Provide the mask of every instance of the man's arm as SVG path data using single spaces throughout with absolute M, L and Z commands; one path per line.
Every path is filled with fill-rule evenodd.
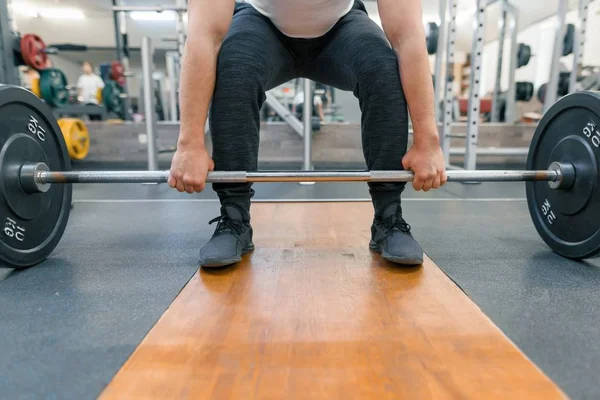
M 443 154 L 439 145 L 439 138 L 435 117 L 433 88 L 422 17 L 421 0 L 378 0 L 378 7 L 383 29 L 392 47 L 398 56 L 401 81 L 413 126 L 413 146 L 403 158 L 403 165 L 405 169 L 411 169 L 416 173 L 412 185 L 416 190 L 438 188 L 446 182 L 446 175 Z
M 205 127 L 209 106 L 214 90 L 216 75 L 217 61 L 222 42 L 230 26 L 235 6 L 235 0 L 188 0 L 188 33 L 182 63 L 180 82 L 180 99 L 181 121 L 177 150 L 172 160 L 168 184 L 179 191 L 192 193 L 204 190 L 208 171 L 214 169 L 214 163 L 206 149 L 204 141 Z
M 222 41 L 230 26 L 236 0 L 190 0 L 188 6 L 188 33 L 182 63 L 180 82 L 180 90 L 181 128 L 178 145 L 183 147 L 190 146 L 204 146 L 204 130 L 209 106 L 214 89 L 216 74 L 216 64 Z
M 421 0 L 378 0 L 378 6 L 384 31 L 393 48 L 398 55 L 400 61 L 400 75 L 412 122 L 416 132 L 419 136 L 415 136 L 415 140 L 424 139 L 439 140 L 434 113 L 434 101 L 433 88 L 422 17 Z

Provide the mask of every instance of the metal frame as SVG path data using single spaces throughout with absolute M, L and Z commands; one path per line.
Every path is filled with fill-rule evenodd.
M 187 33 L 184 18 L 184 12 L 180 11 L 177 14 L 176 26 L 177 38 L 177 46 L 179 54 L 182 59 L 183 56 Z M 187 9 L 187 0 L 177 0 L 177 6 Z
M 519 14 L 517 8 L 507 1 L 504 1 L 504 6 L 508 12 L 509 16 L 511 17 L 509 23 L 509 35 L 511 42 L 511 50 L 509 64 L 508 77 L 509 85 L 507 89 L 506 99 L 505 122 L 510 123 L 514 123 L 516 120 L 516 90 L 515 75 L 517 67 L 518 49 L 517 37 L 518 31 L 518 20 Z
M 473 38 L 471 54 L 471 66 L 470 89 L 468 104 L 466 147 L 464 165 L 465 169 L 475 169 L 477 163 L 480 110 L 480 98 L 479 91 L 481 78 L 482 58 L 484 43 L 486 8 L 497 0 L 477 0 L 473 30 Z M 511 16 L 509 27 L 511 42 L 511 53 L 509 69 L 509 85 L 507 93 L 505 117 L 506 121 L 514 122 L 515 116 L 515 88 L 514 73 L 516 68 L 518 47 L 517 42 L 518 10 L 506 0 L 502 0 L 503 18 L 499 40 L 499 55 L 492 107 L 492 121 L 496 122 L 499 118 L 499 99 L 501 80 L 501 74 L 506 20 Z
M 551 61 L 550 75 L 545 94 L 545 101 L 543 105 L 543 114 L 557 101 L 558 82 L 560 71 L 560 58 L 562 57 L 563 45 L 565 30 L 566 15 L 568 6 L 568 0 L 559 0 L 559 4 L 557 14 L 556 16 L 558 24 L 556 29 L 554 46 Z
M 142 64 L 143 93 L 144 99 L 144 113 L 147 133 L 148 170 L 153 171 L 158 170 L 158 154 L 156 132 L 156 125 L 155 106 L 153 88 L 154 87 L 152 74 L 153 68 L 153 52 L 151 40 L 148 36 L 142 38 L 141 52 Z
M 129 52 L 126 15 L 124 12 L 112 13 L 116 16 L 114 21 L 118 21 L 118 26 L 114 26 L 116 30 L 118 28 L 116 44 L 117 44 L 117 53 L 122 56 L 118 59 L 123 65 L 125 73 L 124 75 L 125 81 L 123 88 L 123 93 L 126 95 L 123 100 L 124 104 L 125 114 L 124 116 L 126 120 L 130 120 L 132 114 L 129 85 L 128 71 L 130 71 Z M 118 4 L 122 4 L 124 0 L 116 0 Z
M 440 131 L 442 148 L 446 163 L 449 164 L 449 157 L 450 141 L 452 133 L 452 129 L 454 102 L 452 90 L 454 71 L 453 71 L 455 59 L 454 49 L 455 45 L 456 29 L 457 0 L 447 0 L 447 5 L 441 14 L 445 21 L 447 9 L 449 14 L 449 21 L 447 25 L 447 36 L 445 58 L 446 62 L 446 66 L 443 101 L 443 109 L 441 121 L 443 126 Z M 435 56 L 441 58 L 441 53 Z M 439 30 L 443 30 L 442 26 Z
M 8 84 L 20 85 L 20 77 L 18 67 L 15 63 L 14 50 L 15 43 L 18 38 L 16 31 L 15 21 L 12 17 L 12 12 L 10 0 L 5 1 L 0 1 L 0 82 Z
M 311 80 L 304 78 L 304 94 L 303 117 L 303 137 L 304 141 L 303 164 L 303 171 L 309 171 L 313 169 L 312 160 L 312 124 L 313 102 L 313 86 Z
M 478 127 L 480 115 L 480 108 L 479 89 L 481 76 L 482 54 L 484 42 L 485 22 L 485 8 L 492 3 L 485 0 L 477 0 L 473 31 L 473 41 L 471 55 L 471 72 L 470 91 L 468 104 L 467 127 L 467 140 L 464 167 L 466 169 L 476 169 L 476 157 L 478 134 Z
M 437 122 L 441 122 L 443 117 L 443 107 L 440 103 L 440 91 L 442 84 L 442 75 L 441 73 L 444 51 L 446 23 L 446 12 L 447 0 L 439 0 L 439 8 L 440 22 L 438 30 L 438 42 L 435 56 L 434 71 L 434 100 L 436 120 Z
M 575 92 L 577 89 L 577 75 L 581 72 L 583 65 L 583 54 L 585 42 L 588 13 L 589 5 L 592 0 L 578 0 L 578 18 L 575 24 L 576 27 L 575 32 L 575 39 L 573 52 L 574 56 L 573 61 L 573 67 L 570 74 L 569 81 L 569 93 Z
M 179 53 L 174 51 L 168 51 L 165 56 L 166 60 L 167 77 L 169 82 L 170 89 L 169 94 L 169 117 L 170 121 L 175 122 L 179 121 L 178 102 L 179 70 L 178 65 L 180 60 Z
M 496 71 L 496 77 L 492 101 L 492 107 L 491 122 L 499 122 L 500 116 L 502 72 L 504 59 L 504 46 L 506 35 L 507 23 L 510 40 L 510 56 L 508 70 L 508 87 L 505 98 L 505 121 L 512 124 L 515 120 L 516 112 L 516 101 L 515 72 L 517 68 L 517 59 L 518 47 L 517 43 L 518 15 L 518 9 L 511 4 L 506 0 L 502 0 L 502 17 L 499 23 L 500 27 L 498 41 L 498 61 Z
M 505 7 L 506 1 L 502 1 L 502 16 L 499 22 L 498 51 L 496 74 L 492 100 L 492 105 L 491 122 L 499 122 L 500 100 L 502 72 L 504 49 L 504 45 L 506 33 L 506 27 L 508 16 L 508 9 Z

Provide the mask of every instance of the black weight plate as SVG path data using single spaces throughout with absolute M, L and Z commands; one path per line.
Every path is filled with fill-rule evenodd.
M 568 258 L 579 259 L 592 257 L 600 252 L 600 97 L 599 93 L 589 92 L 576 92 L 561 98 L 545 113 L 537 128 L 531 144 L 527 164 L 528 170 L 546 170 L 552 162 L 567 162 L 573 164 L 575 171 L 575 181 L 572 187 L 566 190 L 554 190 L 545 182 L 526 182 L 528 206 L 534 224 L 541 237 L 553 251 Z
M 72 191 L 71 185 L 54 185 L 44 194 L 24 194 L 15 178 L 21 165 L 28 162 L 44 162 L 53 170 L 71 170 L 70 161 L 61 131 L 48 106 L 32 93 L 16 86 L 0 85 L 0 167 L 2 171 L 0 175 L 0 265 L 14 267 L 25 267 L 34 265 L 44 260 L 54 249 L 63 235 L 70 214 Z
M 37 217 L 48 209 L 50 202 L 50 198 L 42 193 L 29 194 L 24 192 L 21 187 L 19 179 L 20 167 L 23 163 L 23 160 L 36 160 L 47 164 L 48 161 L 41 145 L 30 135 L 19 133 L 11 136 L 6 142 L 0 152 L 0 190 L 7 204 L 12 211 L 21 218 L 28 221 Z
M 563 45 L 562 56 L 566 56 L 572 53 L 574 48 L 575 32 L 575 26 L 572 24 L 567 24 L 566 28 L 565 29 L 565 34 L 563 38 Z
M 527 102 L 531 99 L 533 95 L 534 87 L 531 82 L 516 82 L 515 93 L 515 101 L 523 101 Z
M 520 42 L 518 46 L 517 61 L 517 68 L 519 68 L 525 66 L 529 63 L 531 56 L 531 47 L 528 45 L 521 43 Z
M 560 72 L 558 82 L 557 93 L 557 97 L 559 98 L 569 93 L 569 88 L 570 72 Z
M 63 72 L 58 69 L 51 68 L 40 71 L 40 77 L 39 82 L 42 98 L 51 106 L 56 108 L 65 106 L 68 102 L 69 98 L 69 92 L 67 88 L 68 82 Z
M 427 51 L 429 55 L 435 54 L 437 50 L 438 44 L 439 33 L 439 29 L 437 24 L 433 22 L 428 22 L 425 27 L 426 33 L 426 41 Z
M 538 88 L 537 95 L 538 100 L 542 103 L 546 102 L 545 101 L 545 96 L 547 88 L 548 83 L 544 83 Z

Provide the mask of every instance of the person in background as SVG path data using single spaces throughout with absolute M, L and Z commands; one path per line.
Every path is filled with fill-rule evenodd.
M 93 66 L 89 61 L 83 61 L 82 68 L 83 73 L 79 78 L 77 84 L 78 101 L 83 104 L 88 104 L 99 105 L 97 96 L 99 90 L 102 90 L 105 86 L 103 81 L 99 76 L 94 73 Z M 94 115 L 89 115 L 91 120 L 101 119 Z
M 304 92 L 300 91 L 295 97 L 293 101 L 293 107 L 292 112 L 300 119 L 302 119 L 302 115 L 304 102 Z M 321 96 L 315 94 L 313 104 L 313 116 L 318 116 L 321 122 L 324 122 L 324 118 L 323 103 Z

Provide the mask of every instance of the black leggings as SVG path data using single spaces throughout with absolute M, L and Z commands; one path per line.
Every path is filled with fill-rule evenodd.
M 359 101 L 361 110 L 362 146 L 368 170 L 402 170 L 401 160 L 407 150 L 408 128 L 408 112 L 400 80 L 397 55 L 390 46 L 382 30 L 369 18 L 362 2 L 357 0 L 352 10 L 347 14 L 325 35 L 312 39 L 290 38 L 279 31 L 272 22 L 246 3 L 237 3 L 230 29 L 224 40 L 218 57 L 216 81 L 209 119 L 215 165 L 215 170 L 237 170 L 256 171 L 258 160 L 260 113 L 266 91 L 295 78 L 302 77 L 343 90 L 352 91 Z M 223 202 L 238 200 L 248 204 L 254 192 L 249 184 L 216 184 L 212 186 Z M 405 184 L 401 183 L 369 183 L 372 197 L 399 198 Z

